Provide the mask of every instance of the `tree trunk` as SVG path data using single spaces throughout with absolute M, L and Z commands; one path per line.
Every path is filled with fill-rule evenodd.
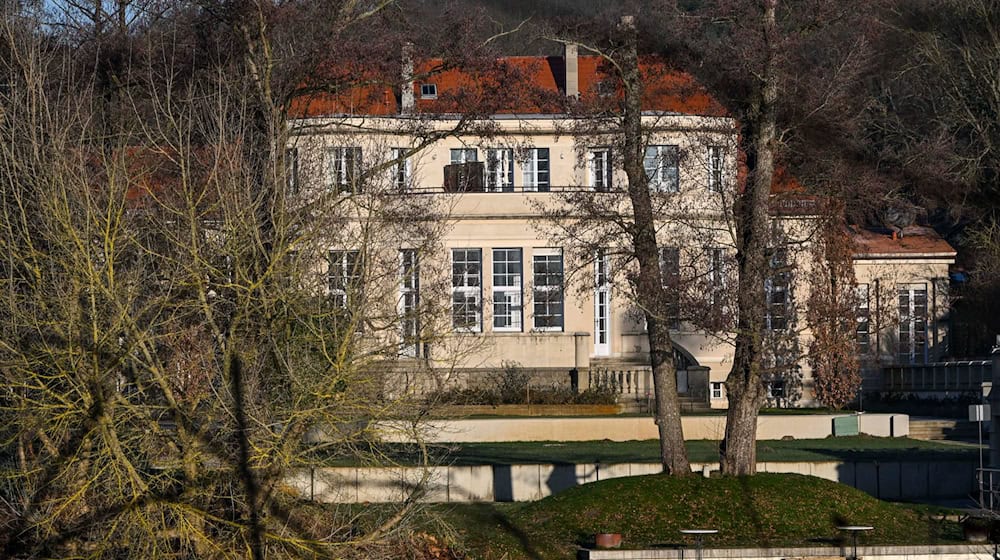
M 643 162 L 645 147 L 643 139 L 641 118 L 642 78 L 639 70 L 634 23 L 630 18 L 623 18 L 627 42 L 623 54 L 621 68 L 625 92 L 624 121 L 624 166 L 628 181 L 628 193 L 631 201 L 634 222 L 632 238 L 639 269 L 636 281 L 636 296 L 646 318 L 655 398 L 655 419 L 658 427 L 662 467 L 665 473 L 676 475 L 691 475 L 691 470 L 683 436 L 671 337 L 669 331 L 670 308 L 663 286 L 652 204 Z
M 750 142 L 747 159 L 750 175 L 746 188 L 737 201 L 736 216 L 737 225 L 738 319 L 733 366 L 726 382 L 729 403 L 725 435 L 720 448 L 721 471 L 727 475 L 750 475 L 756 472 L 756 434 L 758 413 L 764 399 L 761 371 L 762 338 L 766 306 L 764 288 L 769 266 L 768 235 L 769 214 L 768 203 L 773 175 L 776 134 L 776 114 L 777 82 L 775 76 L 776 7 L 778 0 L 765 0 L 762 20 L 766 57 L 761 79 L 758 110 L 744 129 L 744 138 Z

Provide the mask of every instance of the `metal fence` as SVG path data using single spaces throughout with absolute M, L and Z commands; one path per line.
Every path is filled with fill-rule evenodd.
M 982 383 L 992 381 L 992 362 L 988 360 L 970 360 L 908 365 L 896 365 L 884 367 L 882 371 L 882 390 L 892 392 L 981 392 Z

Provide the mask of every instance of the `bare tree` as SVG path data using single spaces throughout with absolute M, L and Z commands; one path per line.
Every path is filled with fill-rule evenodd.
M 303 469 L 344 458 L 371 464 L 392 464 L 376 425 L 383 418 L 408 420 L 391 424 L 419 441 L 415 426 L 425 408 L 406 392 L 392 391 L 392 364 L 414 356 L 412 347 L 439 340 L 442 322 L 432 259 L 419 258 L 435 252 L 447 209 L 428 203 L 419 207 L 400 197 L 392 175 L 399 157 L 357 159 L 332 182 L 326 162 L 306 150 L 305 133 L 353 127 L 350 116 L 322 122 L 287 121 L 287 112 L 305 87 L 296 72 L 278 79 L 279 52 L 290 45 L 274 39 L 270 3 L 254 3 L 238 14 L 191 11 L 236 32 L 238 57 L 212 51 L 192 69 L 186 44 L 164 30 L 149 35 L 144 57 L 122 68 L 121 118 L 103 121 L 104 101 L 94 83 L 78 79 L 71 49 L 34 19 L 11 16 L 4 21 L 2 74 L 8 79 L 0 94 L 3 290 L 4 342 L 0 349 L 4 454 L 15 462 L 2 495 L 5 557 L 121 556 L 276 557 L 399 557 L 395 535 L 416 504 L 423 487 L 419 480 L 398 506 L 360 512 L 316 507 L 296 491 Z M 435 130 L 424 118 L 386 119 L 381 133 L 360 132 L 357 148 L 382 153 L 385 146 L 360 143 L 417 137 L 408 156 L 455 130 Z M 348 2 L 335 14 L 343 42 L 365 40 L 355 26 L 378 16 L 371 6 Z M 351 90 L 346 78 L 328 87 L 333 95 Z

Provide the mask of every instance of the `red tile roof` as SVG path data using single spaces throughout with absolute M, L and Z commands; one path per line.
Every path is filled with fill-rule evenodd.
M 481 68 L 445 68 L 443 60 L 431 59 L 417 63 L 414 68 L 416 79 L 413 85 L 417 111 L 423 113 L 452 113 L 470 110 L 487 114 L 549 114 L 562 112 L 566 109 L 565 86 L 565 60 L 561 57 L 512 56 L 499 59 Z M 639 63 L 646 82 L 642 109 L 694 115 L 722 116 L 726 110 L 716 101 L 688 74 L 672 69 L 659 58 L 646 58 Z M 396 90 L 399 80 L 397 76 L 367 76 L 367 85 L 355 87 L 337 94 L 315 94 L 298 98 L 292 103 L 291 112 L 293 117 L 305 116 L 309 117 L 340 114 L 359 115 L 396 115 L 400 108 Z M 580 98 L 584 103 L 598 101 L 619 89 L 606 62 L 598 56 L 579 56 L 578 69 Z M 437 88 L 437 99 L 421 99 L 420 91 L 421 84 L 434 84 Z
M 855 247 L 854 252 L 855 258 L 871 257 L 884 255 L 901 256 L 917 256 L 952 257 L 956 256 L 956 250 L 945 240 L 940 237 L 933 229 L 919 226 L 908 226 L 902 230 L 901 235 L 894 239 L 891 232 L 887 230 L 877 231 L 855 227 L 851 228 L 851 234 Z

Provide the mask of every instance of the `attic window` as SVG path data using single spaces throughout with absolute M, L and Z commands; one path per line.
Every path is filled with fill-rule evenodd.
M 614 96 L 617 91 L 617 86 L 613 81 L 609 80 L 602 80 L 597 82 L 596 86 L 597 94 L 601 97 L 609 97 Z
M 426 99 L 432 99 L 437 98 L 437 89 L 436 84 L 421 84 L 421 98 Z

